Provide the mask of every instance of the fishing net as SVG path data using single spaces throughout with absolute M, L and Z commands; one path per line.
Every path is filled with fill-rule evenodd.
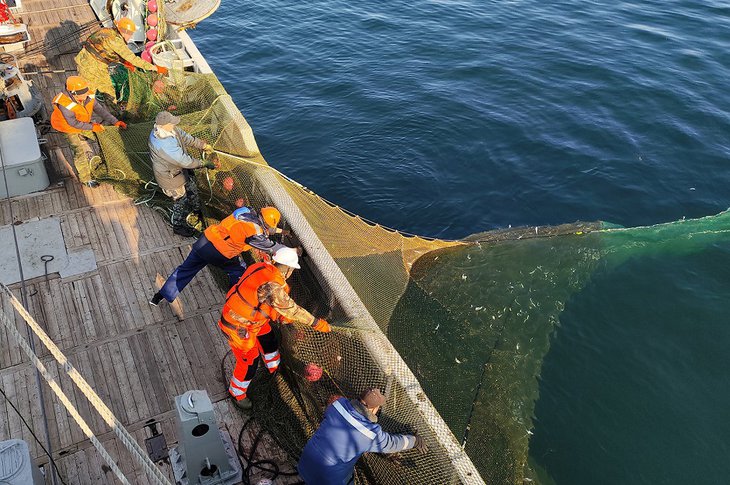
M 274 203 L 271 194 L 283 190 L 315 233 L 307 248 L 322 244 L 377 324 L 376 328 L 347 314 L 331 289 L 311 265 L 293 275 L 293 296 L 300 304 L 337 324 L 329 335 L 291 326 L 279 328 L 284 366 L 273 378 L 261 371 L 252 385 L 255 415 L 276 437 L 280 445 L 296 459 L 309 436 L 316 430 L 327 404 L 340 395 L 350 397 L 375 384 L 390 396 L 380 421 L 389 432 L 418 432 L 430 446 L 429 454 L 404 453 L 399 456 L 365 455 L 357 469 L 356 483 L 443 484 L 473 481 L 453 464 L 455 453 L 443 446 L 446 441 L 461 443 L 484 480 L 491 484 L 519 484 L 527 480 L 546 483 L 551 480 L 529 459 L 529 444 L 541 367 L 565 304 L 582 290 L 594 272 L 625 264 L 647 252 L 673 254 L 698 251 L 727 237 L 730 226 L 728 212 L 709 218 L 634 229 L 611 228 L 599 223 L 513 229 L 477 234 L 463 241 L 440 241 L 406 235 L 369 222 L 329 202 L 265 164 L 248 125 L 214 75 L 174 73 L 168 79 L 137 71 L 130 74 L 129 127 L 125 132 L 110 128 L 98 135 L 106 164 L 95 175 L 128 195 L 165 213 L 171 202 L 156 189 L 146 147 L 154 116 L 163 108 L 183 117 L 180 128 L 211 143 L 219 153 L 221 168 L 194 172 L 203 208 L 202 218 L 189 220 L 199 226 L 214 223 L 242 204 L 257 208 Z M 383 362 L 398 362 L 376 351 L 392 343 L 418 379 L 426 394 L 418 399 L 432 402 L 452 432 L 432 427 L 402 381 Z M 300 245 L 295 235 L 286 243 Z

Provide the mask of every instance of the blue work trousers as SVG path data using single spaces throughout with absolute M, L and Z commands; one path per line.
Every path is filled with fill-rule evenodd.
M 245 271 L 246 265 L 236 257 L 229 259 L 222 255 L 203 234 L 193 245 L 190 253 L 182 264 L 176 268 L 166 281 L 160 290 L 160 294 L 169 302 L 173 301 L 195 276 L 201 270 L 208 265 L 213 265 L 225 271 L 229 278 L 229 289 L 238 281 Z

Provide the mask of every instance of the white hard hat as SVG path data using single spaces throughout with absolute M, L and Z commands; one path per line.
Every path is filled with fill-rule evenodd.
M 296 269 L 300 269 L 300 266 L 298 262 L 298 255 L 296 250 L 292 248 L 286 246 L 282 246 L 277 249 L 274 253 L 272 259 L 276 262 Z

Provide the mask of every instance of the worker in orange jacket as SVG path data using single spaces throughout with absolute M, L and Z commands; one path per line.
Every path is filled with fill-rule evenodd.
M 330 325 L 323 319 L 312 316 L 308 311 L 297 305 L 289 295 L 289 287 L 286 281 L 295 269 L 299 269 L 298 255 L 295 249 L 279 245 L 273 254 L 273 264 L 265 261 L 249 267 L 235 286 L 229 290 L 218 325 L 228 339 L 229 344 L 236 360 L 236 364 L 229 385 L 229 392 L 240 409 L 250 409 L 252 405 L 246 394 L 261 357 L 269 372 L 276 372 L 280 363 L 279 344 L 275 335 L 272 331 L 271 322 L 277 322 L 286 324 L 295 323 L 307 325 L 320 332 L 330 332 Z
M 66 89 L 53 99 L 53 111 L 51 115 L 51 126 L 59 132 L 65 133 L 74 152 L 74 165 L 78 175 L 79 181 L 91 187 L 95 187 L 99 185 L 92 177 L 92 168 L 87 153 L 91 151 L 87 139 L 95 139 L 95 134 L 104 131 L 105 126 L 116 126 L 126 130 L 127 125 L 112 115 L 106 107 L 95 99 L 95 95 L 91 93 L 89 83 L 83 78 L 79 76 L 70 76 L 66 81 Z
M 269 238 L 275 234 L 283 234 L 287 233 L 277 227 L 282 216 L 275 207 L 263 207 L 258 215 L 252 208 L 244 206 L 235 210 L 231 215 L 223 219 L 220 223 L 208 227 L 192 247 L 191 251 L 183 263 L 175 269 L 158 292 L 149 300 L 150 304 L 156 306 L 164 299 L 171 303 L 197 274 L 207 265 L 213 265 L 225 271 L 229 278 L 230 288 L 241 278 L 247 266 L 239 258 L 240 254 L 253 248 L 270 255 L 277 244 Z

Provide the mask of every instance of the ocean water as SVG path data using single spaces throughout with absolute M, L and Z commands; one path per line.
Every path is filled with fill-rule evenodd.
M 718 1 L 452 1 L 349 3 L 331 0 L 302 3 L 273 0 L 262 5 L 224 1 L 218 12 L 190 33 L 252 126 L 266 161 L 321 195 L 365 217 L 408 232 L 452 239 L 494 228 L 598 219 L 629 227 L 715 214 L 730 207 L 728 160 L 730 156 L 730 4 Z M 730 237 L 688 254 L 650 254 L 629 258 L 613 268 L 596 271 L 582 288 L 567 298 L 542 366 L 530 440 L 530 457 L 556 484 L 726 484 L 730 475 L 730 387 L 728 377 L 730 246 Z

